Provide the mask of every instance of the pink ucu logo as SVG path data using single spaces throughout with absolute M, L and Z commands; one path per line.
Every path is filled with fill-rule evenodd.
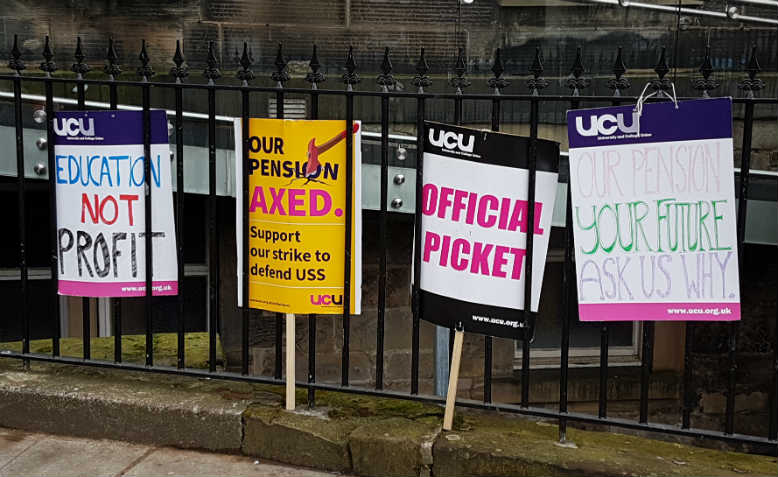
M 343 302 L 343 294 L 339 295 L 310 295 L 310 300 L 312 304 L 317 305 L 341 305 Z

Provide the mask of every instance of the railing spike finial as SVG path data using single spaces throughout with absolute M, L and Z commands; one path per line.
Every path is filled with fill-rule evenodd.
M 503 89 L 510 85 L 510 81 L 502 77 L 505 71 L 504 64 L 501 57 L 501 49 L 497 48 L 495 51 L 494 60 L 491 70 L 494 76 L 487 80 L 487 85 L 494 90 L 495 95 L 500 95 Z
M 26 69 L 26 65 L 21 58 L 21 52 L 18 46 L 18 38 L 16 34 L 14 34 L 14 38 L 13 45 L 11 51 L 11 57 L 8 63 L 8 67 L 16 72 L 16 75 L 19 76 L 22 70 Z
M 542 77 L 544 70 L 542 53 L 540 48 L 536 47 L 534 60 L 530 68 L 530 71 L 534 77 L 527 81 L 527 87 L 531 90 L 531 94 L 535 96 L 539 95 L 539 91 L 545 88 L 549 85 L 548 81 Z
M 81 37 L 78 35 L 74 57 L 76 62 L 72 64 L 71 69 L 76 74 L 78 79 L 82 79 L 84 74 L 85 74 L 92 69 L 88 64 L 84 63 L 85 56 L 83 52 L 82 45 Z
M 377 77 L 376 81 L 382 88 L 382 92 L 388 92 L 390 87 L 392 87 L 395 85 L 396 81 L 391 73 L 393 68 L 389 55 L 389 47 L 385 47 L 384 55 L 382 61 L 380 68 L 382 73 Z
M 44 47 L 42 53 L 44 60 L 40 65 L 40 69 L 45 72 L 47 77 L 50 77 L 53 72 L 57 70 L 56 64 L 53 60 L 54 55 L 50 43 L 50 39 L 48 35 L 45 36 Z
M 155 73 L 150 65 L 150 59 L 146 47 L 146 40 L 143 38 L 142 43 L 141 50 L 139 54 L 139 59 L 142 65 L 137 68 L 137 74 L 142 77 L 144 82 L 147 82 Z
M 203 76 L 207 79 L 209 85 L 214 85 L 215 80 L 219 79 L 222 75 L 219 69 L 219 65 L 218 60 L 216 56 L 215 49 L 215 42 L 211 40 L 208 44 L 208 51 L 206 63 L 206 66 L 203 72 Z
M 666 54 L 666 47 L 662 47 L 661 49 L 659 58 L 654 70 L 657 75 L 657 78 L 650 81 L 650 88 L 657 93 L 657 97 L 668 97 L 668 93 L 672 88 L 672 81 L 668 78 L 666 78 L 667 73 L 669 73 L 670 69 L 667 63 Z
M 567 87 L 572 90 L 572 96 L 579 96 L 581 90 L 589 86 L 591 83 L 590 79 L 582 76 L 585 71 L 582 58 L 582 48 L 579 46 L 576 51 L 576 56 L 570 75 L 572 76 L 567 79 Z
M 692 79 L 692 86 L 695 90 L 702 91 L 702 97 L 706 99 L 710 97 L 708 92 L 716 88 L 720 85 L 719 81 L 711 77 L 713 69 L 710 57 L 710 44 L 708 43 L 705 50 L 705 56 L 699 70 L 702 76 Z
M 182 52 L 181 47 L 181 41 L 177 39 L 176 42 L 176 49 L 173 57 L 173 61 L 175 66 L 171 68 L 170 73 L 176 80 L 176 83 L 182 83 L 184 78 L 188 77 L 188 68 L 185 64 L 185 58 Z
M 115 80 L 122 72 L 118 62 L 118 55 L 116 51 L 113 37 L 109 37 L 107 50 L 106 55 L 106 63 L 104 66 L 103 71 L 109 76 L 111 80 Z
M 631 87 L 630 81 L 624 77 L 627 71 L 626 65 L 623 60 L 622 51 L 622 47 L 618 47 L 616 56 L 613 67 L 613 71 L 615 78 L 609 79 L 607 84 L 609 89 L 613 90 L 614 92 L 613 96 L 617 97 L 621 96 L 621 92 Z
M 418 88 L 418 93 L 424 93 L 424 88 L 431 85 L 431 81 L 428 75 L 430 68 L 425 57 L 425 49 L 422 47 L 420 51 L 420 56 L 415 68 L 416 74 L 412 80 L 412 84 Z
M 356 72 L 356 63 L 353 54 L 353 46 L 349 46 L 348 54 L 345 65 L 346 72 L 342 76 L 343 83 L 347 85 L 347 91 L 353 91 L 353 86 L 362 80 Z
M 254 79 L 255 75 L 251 69 L 253 62 L 249 54 L 248 42 L 244 41 L 242 53 L 239 57 L 236 50 L 236 57 L 238 57 L 238 62 L 241 68 L 237 73 L 236 76 L 241 81 L 243 86 L 248 86 L 248 82 Z
M 287 63 L 283 56 L 282 44 L 278 43 L 277 53 L 276 58 L 274 64 L 277 70 L 271 74 L 271 79 L 276 82 L 278 88 L 283 88 L 285 83 L 290 79 L 287 69 Z
M 322 83 L 326 80 L 326 76 L 320 71 L 321 67 L 321 64 L 318 58 L 317 51 L 317 47 L 315 43 L 313 45 L 313 49 L 311 58 L 309 62 L 309 67 L 311 71 L 307 74 L 305 78 L 307 82 L 311 83 L 313 89 L 318 89 L 318 83 Z
M 455 74 L 450 80 L 451 86 L 456 88 L 456 94 L 462 94 L 463 89 L 471 85 L 471 83 L 464 75 L 466 71 L 466 63 L 464 55 L 464 48 L 459 47 L 458 50 L 457 58 L 453 69 Z
M 738 84 L 738 88 L 743 90 L 746 94 L 746 98 L 754 98 L 756 93 L 765 87 L 764 81 L 756 77 L 761 70 L 757 57 L 757 46 L 755 43 L 752 47 L 750 56 L 747 64 L 745 68 L 748 77 L 744 79 Z

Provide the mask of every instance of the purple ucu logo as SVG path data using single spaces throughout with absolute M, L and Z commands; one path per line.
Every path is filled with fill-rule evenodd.
M 575 121 L 576 130 L 580 136 L 608 136 L 614 134 L 617 130 L 627 134 L 633 133 L 638 134 L 640 131 L 640 117 L 637 112 L 633 112 L 631 125 L 627 126 L 624 120 L 624 116 L 621 112 L 614 116 L 614 114 L 590 115 L 590 123 L 588 128 L 584 128 L 583 121 L 583 116 L 576 116 Z
M 311 303 L 315 305 L 341 305 L 343 302 L 343 295 L 315 295 L 311 294 L 310 299 Z

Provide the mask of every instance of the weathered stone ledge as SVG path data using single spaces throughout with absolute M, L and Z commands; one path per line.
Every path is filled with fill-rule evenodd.
M 281 387 L 146 373 L 38 363 L 26 371 L 18 360 L 0 360 L 0 426 L 96 438 L 108 438 L 186 448 L 199 448 L 222 452 L 241 453 L 290 464 L 368 476 L 545 475 L 642 475 L 715 476 L 775 475 L 776 458 L 705 449 L 619 434 L 568 429 L 568 437 L 576 446 L 561 447 L 556 444 L 557 427 L 553 424 L 492 413 L 459 410 L 454 432 L 440 432 L 441 407 L 421 403 L 319 391 L 315 410 L 305 408 L 305 390 L 298 391 L 298 412 L 283 411 Z

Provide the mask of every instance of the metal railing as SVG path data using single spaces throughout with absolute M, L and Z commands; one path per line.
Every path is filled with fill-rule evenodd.
M 284 87 L 290 76 L 279 44 L 273 87 L 253 87 L 252 61 L 245 43 L 236 76 L 241 85 L 218 84 L 221 73 L 211 41 L 205 71 L 206 84 L 184 82 L 189 72 L 178 44 L 171 73 L 176 82 L 155 82 L 144 42 L 140 54 L 139 81 L 119 81 L 120 69 L 111 40 L 104 69 L 108 79 L 86 79 L 87 67 L 79 39 L 72 68 L 77 79 L 53 77 L 56 68 L 48 36 L 45 41 L 41 76 L 22 76 L 25 67 L 15 40 L 8 67 L 17 73 L 0 75 L 0 80 L 12 82 L 15 115 L 18 200 L 20 295 L 23 332 L 21 352 L 3 352 L 2 357 L 42 361 L 275 384 L 282 384 L 282 314 L 276 314 L 275 367 L 272 377 L 249 374 L 249 308 L 242 309 L 240 372 L 217 371 L 216 357 L 219 310 L 219 253 L 216 223 L 216 121 L 216 97 L 226 91 L 241 95 L 242 139 L 246 150 L 252 93 L 276 95 L 276 117 L 283 118 L 284 96 L 290 94 L 306 96 L 310 103 L 309 119 L 319 119 L 319 98 L 331 95 L 345 99 L 342 114 L 350 131 L 354 119 L 354 99 L 368 97 L 380 100 L 381 186 L 378 237 L 380 254 L 378 281 L 375 388 L 350 386 L 349 372 L 350 320 L 348 297 L 344 299 L 340 385 L 316 382 L 316 315 L 308 316 L 308 379 L 297 386 L 307 388 L 309 405 L 315 406 L 315 390 L 329 390 L 441 403 L 443 397 L 419 394 L 419 370 L 420 362 L 419 255 L 412 264 L 414 274 L 410 388 L 407 392 L 384 390 L 384 349 L 387 276 L 387 192 L 390 108 L 390 98 L 403 98 L 416 103 L 416 151 L 422 151 L 425 108 L 430 100 L 452 102 L 455 123 L 462 124 L 463 101 L 491 103 L 491 130 L 501 130 L 501 105 L 514 101 L 529 106 L 530 138 L 538 138 L 540 106 L 547 103 L 568 105 L 572 110 L 587 104 L 629 104 L 637 98 L 622 95 L 629 86 L 620 50 L 614 64 L 614 77 L 607 82 L 614 96 L 585 96 L 580 93 L 592 83 L 584 74 L 580 48 L 566 83 L 571 95 L 540 95 L 549 83 L 543 76 L 542 57 L 538 48 L 527 82 L 528 94 L 505 93 L 509 85 L 498 49 L 495 56 L 489 84 L 493 94 L 466 94 L 469 82 L 461 49 L 450 82 L 452 93 L 430 93 L 424 90 L 432 84 L 423 48 L 411 83 L 418 89 L 414 92 L 396 91 L 388 47 L 377 80 L 380 92 L 353 89 L 360 81 L 352 49 L 348 51 L 341 89 L 318 89 L 325 80 L 314 48 L 307 77 L 311 89 Z M 24 152 L 22 110 L 22 83 L 43 84 L 48 142 L 53 145 L 54 84 L 76 82 L 76 107 L 84 110 L 86 85 L 108 86 L 110 99 L 107 107 L 117 109 L 117 87 L 140 89 L 144 116 L 144 147 L 148 156 L 150 137 L 150 89 L 165 89 L 174 95 L 173 115 L 177 191 L 183 191 L 184 169 L 184 93 L 193 89 L 207 92 L 209 190 L 206 213 L 208 239 L 209 370 L 185 368 L 184 292 L 181 279 L 177 304 L 177 367 L 154 365 L 151 273 L 146 273 L 145 319 L 145 364 L 122 363 L 122 315 L 116 299 L 113 306 L 114 362 L 90 359 L 89 300 L 84 299 L 83 358 L 61 356 L 57 275 L 55 174 L 49 175 L 51 289 L 48 297 L 52 334 L 51 354 L 31 353 L 25 202 Z M 680 426 L 649 422 L 649 390 L 653 352 L 654 323 L 646 322 L 643 327 L 638 420 L 609 416 L 607 399 L 609 324 L 600 327 L 599 389 L 598 414 L 568 411 L 568 367 L 571 321 L 576 315 L 571 216 L 568 203 L 562 285 L 560 389 L 558 409 L 529 405 L 531 340 L 522 340 L 520 403 L 516 404 L 492 402 L 492 338 L 485 338 L 483 400 L 459 399 L 457 405 L 559 420 L 560 440 L 565 438 L 567 422 L 571 421 L 762 446 L 774 446 L 778 433 L 778 336 L 772 337 L 773 363 L 768 433 L 764 436 L 734 433 L 736 384 L 738 380 L 737 323 L 729 325 L 726 422 L 720 431 L 691 427 L 693 400 L 691 354 L 695 324 L 687 327 L 682 384 L 682 414 Z M 764 87 L 754 47 L 745 70 L 748 75 L 740 84 L 744 96 L 732 100 L 744 109 L 740 174 L 737 185 L 739 196 L 737 232 L 742 277 L 745 262 L 742 258 L 748 197 L 755 106 L 778 105 L 778 98 L 755 98 Z M 184 194 L 176 194 L 175 209 L 179 278 L 184 277 Z M 718 87 L 707 54 L 699 76 L 693 86 L 705 97 Z M 667 92 L 671 87 L 663 48 L 651 89 Z M 416 208 L 420 203 L 423 161 L 420 153 L 416 160 Z M 247 227 L 248 182 L 243 177 L 243 225 Z M 247 302 L 248 258 L 243 260 L 243 304 Z M 146 200 L 146 248 L 150 250 L 150 202 Z M 48 170 L 55 171 L 54 147 L 48 147 Z M 535 160 L 529 160 L 530 191 L 534 186 Z M 353 170 L 347 167 L 347 191 L 352 190 Z M 346 251 L 351 233 L 351 221 L 346 218 Z M 418 247 L 420 220 L 417 212 L 414 225 Z M 533 256 L 531 234 L 528 240 L 527 261 Z M 348 165 L 353 162 L 350 144 L 346 147 Z M 348 289 L 350 272 L 346 268 L 344 287 Z M 148 253 L 145 266 L 148 272 L 152 261 Z M 249 251 L 245 230 L 243 250 Z M 527 272 L 527 288 L 531 288 L 531 274 Z M 345 210 L 352 210 L 349 196 Z

